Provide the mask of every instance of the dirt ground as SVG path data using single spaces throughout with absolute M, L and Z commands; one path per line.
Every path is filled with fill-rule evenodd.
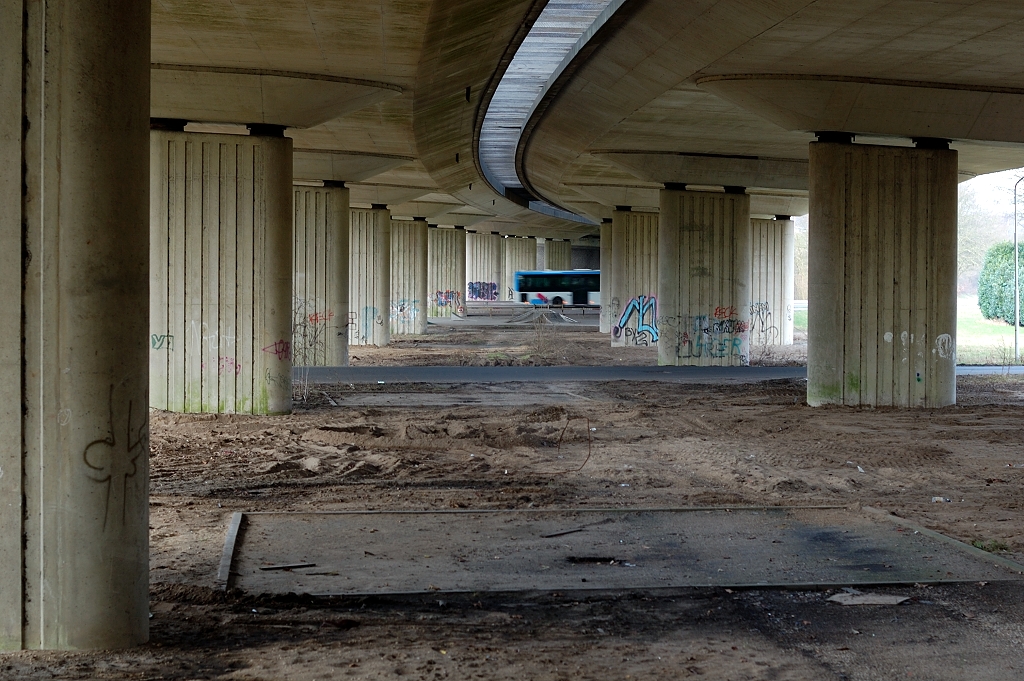
M 596 325 L 568 330 L 547 325 L 524 325 L 518 328 L 486 327 L 455 327 L 431 324 L 423 336 L 397 337 L 385 348 L 366 346 L 349 348 L 351 366 L 467 366 L 650 365 L 657 364 L 657 347 L 611 348 L 608 334 L 599 334 Z M 765 366 L 798 365 L 806 364 L 807 351 L 806 334 L 797 332 L 792 346 L 759 346 L 751 348 L 751 364 Z
M 808 408 L 802 381 L 709 386 L 662 383 L 576 383 L 551 386 L 542 405 L 529 385 L 509 387 L 521 399 L 481 406 L 487 385 L 326 386 L 287 417 L 152 415 L 151 602 L 152 641 L 142 648 L 116 653 L 19 653 L 0 655 L 0 679 L 174 679 L 301 680 L 345 678 L 472 679 L 1024 679 L 1024 588 L 1011 582 L 874 589 L 912 597 L 902 606 L 838 607 L 820 591 L 692 589 L 653 592 L 507 593 L 448 596 L 322 599 L 215 591 L 215 578 L 228 520 L 233 511 L 281 510 L 624 507 L 834 504 L 877 507 L 1018 561 L 1024 560 L 1024 379 L 998 376 L 961 378 L 959 406 L 934 410 Z M 402 407 L 365 406 L 383 392 L 402 394 Z

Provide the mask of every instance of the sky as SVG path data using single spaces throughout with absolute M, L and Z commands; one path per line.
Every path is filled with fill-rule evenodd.
M 1024 169 L 1015 169 L 980 176 L 961 184 L 965 188 L 969 187 L 974 190 L 979 205 L 998 215 L 1012 215 L 1014 210 L 1013 199 L 1013 193 L 1014 185 L 1020 177 L 1024 176 Z M 1024 217 L 1024 182 L 1022 182 L 1018 192 L 1022 217 Z

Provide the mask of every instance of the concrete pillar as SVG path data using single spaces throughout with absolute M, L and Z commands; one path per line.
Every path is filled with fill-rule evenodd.
M 515 300 L 514 290 L 515 286 L 515 273 L 519 271 L 535 271 L 537 262 L 537 242 L 535 238 L 529 237 L 509 237 L 504 240 L 505 252 L 504 278 L 503 295 L 505 300 Z
M 752 243 L 750 293 L 750 345 L 793 345 L 793 306 L 795 286 L 795 239 L 794 225 L 788 216 L 780 216 L 776 220 L 751 219 Z
M 350 258 L 349 303 L 350 310 L 349 345 L 362 345 L 387 346 L 390 341 L 390 306 L 391 222 L 389 210 L 382 206 L 375 206 L 370 209 L 351 209 L 350 214 Z
M 466 266 L 466 247 L 467 237 L 465 229 L 458 227 L 453 229 L 432 227 L 428 232 L 428 296 L 429 300 L 428 315 L 432 317 L 448 317 L 465 315 Z
M 551 240 L 543 238 L 536 238 L 536 242 L 537 256 L 535 265 L 537 271 L 548 269 L 547 262 L 547 243 Z
M 562 240 L 548 239 L 545 244 L 546 258 L 546 269 L 562 271 L 572 269 L 572 245 L 570 240 Z
M 603 219 L 600 228 L 600 269 L 601 275 L 600 284 L 601 306 L 599 328 L 600 333 L 605 334 L 610 333 L 613 325 L 611 321 L 614 313 L 612 306 L 611 283 L 613 274 L 612 269 L 612 219 Z
M 149 3 L 130 0 L 51 0 L 44 3 L 0 0 L 0 291 L 0 453 L 0 650 L 117 648 L 140 644 L 148 640 L 148 250 L 150 27 Z
M 811 143 L 810 148 L 808 403 L 814 406 L 828 404 L 938 407 L 955 404 L 957 223 L 957 152 L 947 149 L 904 148 L 834 143 Z
M 723 366 L 743 366 L 749 363 L 751 224 L 749 210 L 749 196 L 744 193 L 721 193 L 666 189 L 660 194 L 659 331 L 659 365 Z
M 392 335 L 417 335 L 427 333 L 427 314 L 428 224 L 423 218 L 410 221 L 393 220 L 391 224 L 391 264 L 390 331 Z
M 284 137 L 202 134 L 154 130 L 151 135 L 151 350 L 150 354 L 151 406 L 177 412 L 276 414 L 291 412 L 292 277 L 292 140 Z
M 294 366 L 348 366 L 349 272 L 349 191 L 343 183 L 325 182 L 323 187 L 296 186 L 294 192 L 293 316 L 292 352 Z
M 628 347 L 635 346 L 652 346 L 658 343 L 658 263 L 659 215 L 655 213 L 635 212 L 628 209 L 618 209 L 613 212 L 611 232 L 611 265 L 612 275 L 610 285 L 611 296 L 609 321 L 612 346 Z
M 504 265 L 503 248 L 504 239 L 497 233 L 484 234 L 469 232 L 466 237 L 466 257 L 467 301 L 495 301 L 502 300 L 503 269 Z

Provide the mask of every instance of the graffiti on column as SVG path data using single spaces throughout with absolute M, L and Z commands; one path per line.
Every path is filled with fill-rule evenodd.
M 402 324 L 414 322 L 418 316 L 419 312 L 419 300 L 414 300 L 400 299 L 391 303 L 390 320 L 395 323 Z
M 657 320 L 657 300 L 655 296 L 646 296 L 642 295 L 633 298 L 627 303 L 616 323 L 611 330 L 613 342 L 617 345 L 634 346 L 650 346 L 657 343 L 660 335 Z
M 659 318 L 661 333 L 661 344 L 670 343 L 674 346 L 675 356 L 681 359 L 725 359 L 745 365 L 748 361 L 747 353 L 750 325 L 746 321 L 736 318 L 736 309 L 732 307 L 718 307 L 713 315 L 681 316 L 664 316 Z
M 462 293 L 458 291 L 447 290 L 443 291 L 436 291 L 431 297 L 431 302 L 438 310 L 445 308 L 456 314 L 464 314 L 464 307 L 462 297 Z
M 498 301 L 498 285 L 493 282 L 469 282 L 467 287 L 469 300 L 490 301 Z
M 781 342 L 781 331 L 775 323 L 770 303 L 762 301 L 750 303 L 750 334 L 751 342 L 761 345 L 773 345 Z
M 151 348 L 155 350 L 162 350 L 173 351 L 174 347 L 174 335 L 163 335 L 153 334 L 151 337 Z

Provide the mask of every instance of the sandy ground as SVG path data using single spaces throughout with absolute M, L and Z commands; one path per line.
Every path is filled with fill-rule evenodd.
M 457 328 L 431 323 L 427 335 L 395 337 L 388 347 L 354 346 L 349 349 L 351 366 L 541 366 L 564 365 L 657 365 L 657 347 L 612 348 L 608 335 L 599 333 L 595 326 L 569 330 L 556 329 L 549 325 L 524 325 L 520 328 L 467 327 Z M 807 349 L 806 334 L 796 333 L 793 346 L 759 346 L 751 348 L 751 364 L 764 366 L 797 365 L 806 364 Z
M 1024 381 L 1014 377 L 961 377 L 959 406 L 936 410 L 809 409 L 799 382 L 706 386 L 648 383 L 593 383 L 550 386 L 541 405 L 534 385 L 512 386 L 501 405 L 464 404 L 488 393 L 484 385 L 326 386 L 292 415 L 270 418 L 152 414 L 152 642 L 142 648 L 116 653 L 19 653 L 0 655 L 1 679 L 552 679 L 1024 679 L 1024 589 L 1012 582 L 879 590 L 913 597 L 901 607 L 844 607 L 825 602 L 828 592 L 702 589 L 650 592 L 498 594 L 318 600 L 308 597 L 216 592 L 213 587 L 228 518 L 233 511 L 363 509 L 636 507 L 739 504 L 873 506 L 1024 561 Z M 402 394 L 405 407 L 378 408 L 364 403 L 384 391 Z

